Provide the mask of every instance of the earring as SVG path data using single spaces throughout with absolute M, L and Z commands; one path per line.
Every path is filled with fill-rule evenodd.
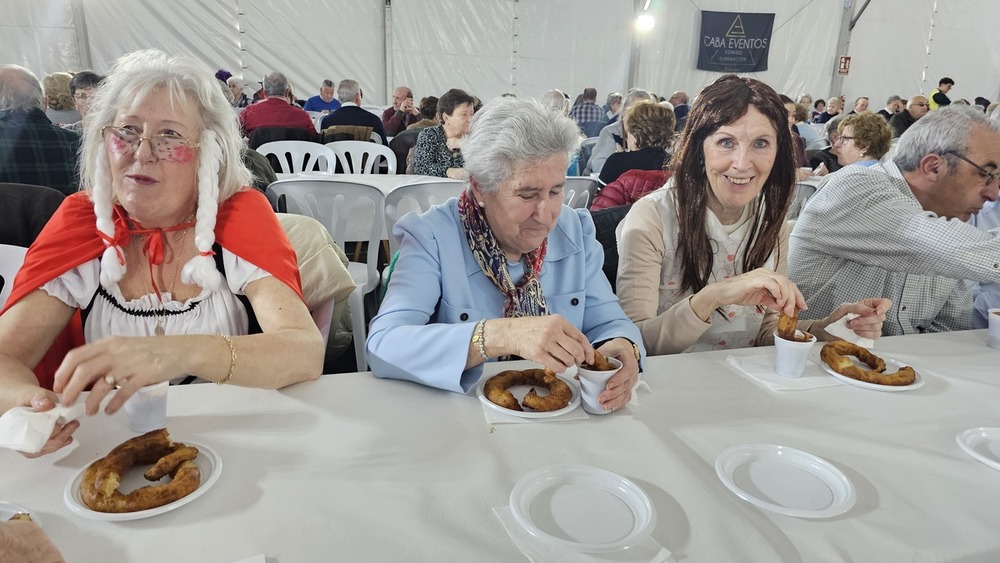
M 483 201 L 479 201 L 478 204 L 479 207 L 481 208 L 485 208 L 485 203 Z

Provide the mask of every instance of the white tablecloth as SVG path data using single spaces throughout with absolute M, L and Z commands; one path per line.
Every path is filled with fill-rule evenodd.
M 524 561 L 491 509 L 505 504 L 517 479 L 540 466 L 568 463 L 595 465 L 631 478 L 651 497 L 659 518 L 653 537 L 680 561 L 1000 561 L 1000 473 L 966 455 L 955 443 L 956 433 L 975 426 L 1000 426 L 1000 351 L 986 347 L 986 331 L 886 338 L 878 342 L 875 352 L 911 363 L 927 380 L 923 388 L 901 393 L 874 392 L 847 385 L 791 392 L 772 392 L 740 374 L 725 361 L 728 355 L 771 354 L 769 348 L 648 358 L 645 377 L 651 388 L 632 411 L 579 420 L 540 424 L 486 425 L 478 398 L 360 374 L 333 375 L 275 392 L 205 384 L 170 388 L 167 424 L 174 438 L 208 444 L 221 455 L 225 467 L 215 487 L 185 507 L 148 519 L 115 524 L 76 517 L 63 503 L 63 489 L 78 470 L 131 435 L 122 415 L 87 417 L 68 451 L 33 460 L 0 450 L 0 499 L 29 507 L 69 561 L 201 561 L 226 563 L 261 553 L 271 562 L 336 561 Z M 849 477 L 858 491 L 858 502 L 847 514 L 827 520 L 807 520 L 763 512 L 736 497 L 721 485 L 712 467 L 718 454 L 731 445 L 762 442 L 793 446 L 829 460 Z
M 386 195 L 393 190 L 402 185 L 447 180 L 447 179 L 433 176 L 400 174 L 389 175 L 385 174 L 330 174 L 323 172 L 302 172 L 293 174 L 283 173 L 276 174 L 277 180 L 298 179 L 341 181 L 370 185 L 377 188 Z

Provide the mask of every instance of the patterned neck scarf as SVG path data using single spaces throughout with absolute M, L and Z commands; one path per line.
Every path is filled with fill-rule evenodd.
M 507 258 L 497 242 L 482 210 L 473 200 L 469 190 L 465 190 L 459 198 L 458 205 L 459 215 L 471 250 L 484 273 L 505 297 L 503 317 L 511 318 L 548 315 L 548 309 L 538 279 L 547 249 L 547 239 L 536 249 L 525 256 L 526 271 L 521 281 L 516 285 L 512 281 L 507 268 Z

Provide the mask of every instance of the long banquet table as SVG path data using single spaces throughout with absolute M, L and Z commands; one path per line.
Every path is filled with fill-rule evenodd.
M 922 388 L 895 394 L 844 385 L 792 392 L 771 392 L 727 365 L 727 355 L 771 354 L 770 347 L 648 358 L 645 378 L 652 392 L 640 392 L 638 406 L 606 416 L 571 421 L 488 425 L 477 398 L 374 377 L 369 373 L 331 375 L 275 392 L 206 384 L 170 388 L 167 426 L 175 438 L 211 445 L 225 464 L 218 482 L 200 498 L 176 510 L 147 519 L 125 522 L 100 522 L 74 515 L 63 502 L 63 490 L 79 469 L 131 436 L 122 414 L 86 418 L 69 450 L 35 460 L 0 450 L 0 499 L 29 507 L 69 561 L 206 561 L 226 563 L 262 553 L 270 563 L 319 561 L 524 561 L 491 509 L 505 505 L 518 478 L 541 466 L 569 463 L 603 467 L 632 479 L 650 496 L 658 516 L 653 537 L 680 561 L 1000 561 L 1000 472 L 967 456 L 955 443 L 956 433 L 977 426 L 1000 426 L 1000 351 L 986 347 L 986 330 L 884 338 L 875 351 L 911 363 L 927 380 Z M 762 512 L 725 489 L 714 472 L 714 460 L 725 447 L 747 443 L 772 443 L 799 448 L 830 461 L 847 475 L 859 493 L 856 505 L 842 516 L 817 521 Z

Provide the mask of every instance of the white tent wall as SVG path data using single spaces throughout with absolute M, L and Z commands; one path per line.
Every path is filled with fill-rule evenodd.
M 21 64 L 41 75 L 58 70 L 75 70 L 87 66 L 106 73 L 115 58 L 132 50 L 149 47 L 195 55 L 214 69 L 225 68 L 244 80 L 250 91 L 267 71 L 283 70 L 301 99 L 317 93 L 320 79 L 354 78 L 361 82 L 368 104 L 386 105 L 393 86 L 406 83 L 419 97 L 461 86 L 485 100 L 505 92 L 534 97 L 555 86 L 574 97 L 586 86 L 596 86 L 600 95 L 627 88 L 632 45 L 633 0 L 391 0 L 389 34 L 385 33 L 386 0 L 327 2 L 229 0 L 224 2 L 127 0 L 0 0 L 0 62 Z M 1000 37 L 991 27 L 1000 17 L 998 0 L 873 0 L 853 30 L 849 51 L 853 63 L 840 91 L 851 101 L 860 94 L 870 96 L 874 110 L 891 94 L 928 93 L 943 75 L 956 80 L 952 98 L 1000 97 Z M 806 92 L 817 98 L 830 96 L 838 56 L 836 44 L 845 0 L 651 0 L 650 9 L 656 19 L 656 29 L 638 36 L 639 54 L 635 83 L 664 95 L 681 88 L 693 94 L 719 74 L 695 69 L 701 10 L 776 13 L 768 70 L 754 76 L 793 96 Z M 854 0 L 849 10 L 857 12 L 864 0 Z
M 843 7 L 842 0 L 714 0 L 676 1 L 652 0 L 649 10 L 655 18 L 655 29 L 640 35 L 640 52 L 637 85 L 667 96 L 673 91 L 682 90 L 693 96 L 702 88 L 719 77 L 720 73 L 696 69 L 701 25 L 700 10 L 731 12 L 775 13 L 767 71 L 749 74 L 773 87 L 776 91 L 796 98 L 804 92 L 822 96 L 829 88 Z

